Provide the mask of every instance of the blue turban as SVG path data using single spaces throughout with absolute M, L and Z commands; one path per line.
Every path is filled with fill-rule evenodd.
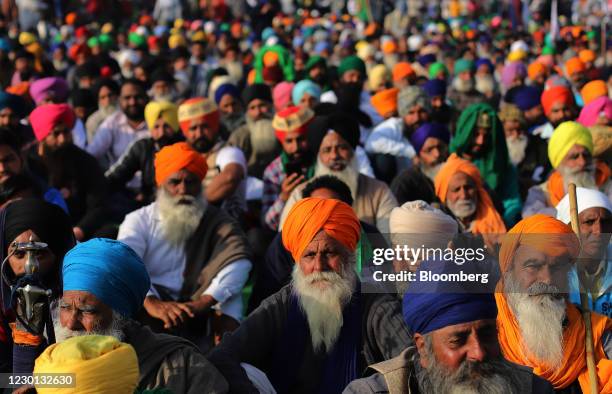
M 0 50 L 2 50 L 4 52 L 9 52 L 11 49 L 11 44 L 9 40 L 5 38 L 0 38 Z
M 150 279 L 142 260 L 130 247 L 121 242 L 109 239 L 95 238 L 86 242 L 78 244 L 65 255 L 62 270 L 64 292 L 72 290 L 90 292 L 112 309 L 128 317 L 134 316 L 142 306 L 146 295 L 150 288 Z
M 540 100 L 542 92 L 539 88 L 531 86 L 524 86 L 514 93 L 513 100 L 515 104 L 520 110 L 525 111 L 529 110 L 541 104 Z
M 216 89 L 214 97 L 216 104 L 218 105 L 224 95 L 229 94 L 233 97 L 237 99 L 241 98 L 240 97 L 240 93 L 238 89 L 235 85 L 228 83 L 220 85 L 217 89 Z
M 27 115 L 26 111 L 27 105 L 25 101 L 22 97 L 2 91 L 0 91 L 0 111 L 6 108 L 9 108 L 13 110 L 18 118 L 22 118 Z
M 315 44 L 313 52 L 318 55 L 319 55 L 325 51 L 331 51 L 332 49 L 330 44 L 326 41 L 320 41 Z
M 430 98 L 438 96 L 445 96 L 447 87 L 445 81 L 438 79 L 434 79 L 424 82 L 423 89 Z
M 436 56 L 433 54 L 427 54 L 425 55 L 419 56 L 417 59 L 418 63 L 422 66 L 425 67 L 429 64 L 434 63 L 436 60 Z
M 442 124 L 438 123 L 426 123 L 422 125 L 411 135 L 410 140 L 417 153 L 421 150 L 426 140 L 431 137 L 440 139 L 441 140 L 448 144 L 450 140 L 450 133 L 446 126 Z
M 311 96 L 319 100 L 322 93 L 321 87 L 315 83 L 310 80 L 302 80 L 297 83 L 294 87 L 292 91 L 292 100 L 294 105 L 299 105 L 300 100 L 301 100 L 305 93 L 307 93 Z
M 486 65 L 489 67 L 489 71 L 492 73 L 495 69 L 493 64 L 490 59 L 484 58 L 479 58 L 475 63 L 475 68 L 477 69 L 482 65 Z
M 486 293 L 477 287 L 480 283 L 470 282 L 412 281 L 403 299 L 403 317 L 408 327 L 412 333 L 426 334 L 448 326 L 486 319 L 497 319 L 497 307 L 493 293 L 493 275 L 489 273 L 489 285 Z M 476 267 L 484 262 L 469 261 L 462 265 L 458 265 L 453 262 L 431 261 L 426 261 L 421 264 L 416 276 L 419 280 L 421 271 L 430 271 L 437 274 L 448 274 L 464 272 L 465 274 L 476 273 L 469 267 Z M 494 264 L 485 264 L 491 270 Z M 479 267 L 478 272 L 485 272 Z

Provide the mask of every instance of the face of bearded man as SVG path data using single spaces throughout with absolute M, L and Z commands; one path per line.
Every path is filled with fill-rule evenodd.
M 157 200 L 157 206 L 161 221 L 160 220 L 161 231 L 165 239 L 171 244 L 175 246 L 182 246 L 193 234 L 196 230 L 207 207 L 207 202 L 203 197 L 203 192 L 196 197 L 189 195 L 172 196 L 162 187 L 158 189 Z
M 336 177 L 348 185 L 354 199 L 357 195 L 358 180 L 359 174 L 357 159 L 354 154 L 351 160 L 339 159 L 332 160 L 329 167 L 325 165 L 319 156 L 317 158 L 317 163 L 315 169 L 315 177 L 327 175 L 331 175 Z
M 466 93 L 472 91 L 474 88 L 474 80 L 472 79 L 465 80 L 458 77 L 455 77 L 452 82 L 452 86 L 454 90 L 455 90 L 462 93 Z
M 357 280 L 357 275 L 353 268 L 355 259 L 353 255 L 347 258 L 348 262 L 343 265 L 340 273 L 333 271 L 313 272 L 309 274 L 304 274 L 299 264 L 295 265 L 292 275 L 292 285 L 295 293 L 298 297 L 300 305 L 306 316 L 309 325 L 313 347 L 316 351 L 320 349 L 327 353 L 333 347 L 340 333 L 343 323 L 343 310 L 350 300 Z
M 465 359 L 455 371 L 450 370 L 437 360 L 433 347 L 432 333 L 425 335 L 425 348 L 426 358 L 435 361 L 430 363 L 428 368 L 424 368 L 419 365 L 416 372 L 417 379 L 420 391 L 425 394 L 486 394 L 518 393 L 518 384 L 512 380 L 513 372 L 512 365 L 500 356 L 496 358 L 482 361 L 469 361 Z
M 459 219 L 465 219 L 470 217 L 475 214 L 477 209 L 477 204 L 475 200 L 469 199 L 458 199 L 460 200 L 452 201 L 448 200 L 447 205 L 453 214 Z
M 592 189 L 597 189 L 597 185 L 595 175 L 596 170 L 594 165 L 590 165 L 583 168 L 573 168 L 563 165 L 559 165 L 558 170 L 563 178 L 564 188 L 567 192 L 570 183 L 574 183 L 578 187 L 582 187 Z
M 506 142 L 508 150 L 510 160 L 512 164 L 517 165 L 521 163 L 524 159 L 526 154 L 526 149 L 528 142 L 528 137 L 522 134 L 518 137 L 507 137 Z
M 52 318 L 54 326 L 54 331 L 57 343 L 62 342 L 70 338 L 89 335 L 96 335 L 111 336 L 121 341 L 125 338 L 124 329 L 128 322 L 128 319 L 113 310 L 111 324 L 107 327 L 103 328 L 98 325 L 94 327 L 92 331 L 80 330 L 72 330 L 62 325 L 59 318 L 58 308 L 54 308 L 52 312 Z
M 442 163 L 438 163 L 433 165 L 427 165 L 423 163 L 420 164 L 420 168 L 423 173 L 430 179 L 433 181 L 440 170 L 445 163 L 443 161 Z

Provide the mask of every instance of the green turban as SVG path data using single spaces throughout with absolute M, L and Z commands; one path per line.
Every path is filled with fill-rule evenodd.
M 439 73 L 440 71 L 444 71 L 447 76 L 448 74 L 448 70 L 446 66 L 441 62 L 435 62 L 430 65 L 428 71 L 429 79 L 435 79 Z
M 310 70 L 319 64 L 326 65 L 326 62 L 324 58 L 320 56 L 316 55 L 314 55 L 309 58 L 305 65 L 305 69 L 306 73 L 310 72 Z
M 454 74 L 457 75 L 463 72 L 468 71 L 472 71 L 474 68 L 474 62 L 470 60 L 461 58 L 463 59 L 456 60 L 454 67 Z
M 340 64 L 338 68 L 338 75 L 341 76 L 346 72 L 352 70 L 358 70 L 365 78 L 366 72 L 366 67 L 364 62 L 360 58 L 355 55 L 351 55 L 343 59 Z

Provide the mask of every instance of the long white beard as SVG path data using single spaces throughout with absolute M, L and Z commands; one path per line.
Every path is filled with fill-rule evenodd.
M 264 118 L 254 121 L 247 116 L 247 123 L 249 128 L 251 145 L 254 152 L 265 154 L 275 151 L 278 143 L 272 126 L 272 122 L 269 118 Z
M 452 87 L 457 91 L 462 93 L 466 93 L 472 91 L 474 87 L 474 80 L 472 79 L 466 81 L 458 77 L 455 77 L 452 82 Z
M 526 154 L 526 148 L 528 143 L 528 139 L 526 135 L 522 135 L 517 138 L 506 138 L 506 142 L 508 150 L 510 160 L 513 165 L 517 165 L 521 163 L 524 159 Z
M 558 290 L 557 286 L 552 286 L 541 283 L 536 283 L 527 290 L 523 290 L 510 273 L 505 276 L 505 292 L 510 306 L 520 327 L 524 351 L 549 367 L 555 369 L 559 367 L 563 358 L 563 324 L 566 314 L 565 299 L 557 296 Z
M 325 352 L 330 351 L 339 336 L 343 323 L 343 309 L 350 301 L 357 278 L 356 273 L 351 265 L 347 265 L 341 275 L 335 272 L 320 272 L 304 275 L 301 268 L 296 263 L 292 275 L 292 285 L 295 293 L 298 297 L 300 305 L 306 315 L 310 330 L 312 344 L 315 352 L 321 349 Z
M 486 95 L 490 94 L 495 93 L 496 83 L 493 77 L 487 74 L 488 75 L 475 75 L 475 89 L 481 93 Z
M 468 218 L 474 214 L 477 209 L 477 205 L 474 201 L 470 200 L 458 200 L 454 202 L 447 201 L 447 206 L 456 217 L 460 219 L 464 219 Z
M 207 201 L 202 197 L 202 193 L 196 197 L 187 195 L 183 196 L 173 197 L 164 188 L 159 188 L 157 195 L 157 207 L 160 217 L 160 226 L 163 237 L 171 244 L 175 246 L 182 246 L 193 234 L 199 225 L 202 217 L 208 205 Z M 188 203 L 178 203 L 182 201 Z
M 58 315 L 59 313 L 57 309 L 53 313 L 53 320 L 55 337 L 57 342 L 62 342 L 70 338 L 89 335 L 95 335 L 110 336 L 122 341 L 125 335 L 123 331 L 128 319 L 113 310 L 112 317 L 112 323 L 106 328 L 95 327 L 90 333 L 84 330 L 72 330 L 61 325 L 60 320 Z
M 561 174 L 563 178 L 564 186 L 564 190 L 567 191 L 570 183 L 574 183 L 578 187 L 582 187 L 592 189 L 597 189 L 597 185 L 595 175 L 596 171 L 594 165 L 582 171 L 576 171 L 570 168 L 563 166 L 559 166 L 558 169 Z
M 336 171 L 332 170 L 328 167 L 317 157 L 317 162 L 316 164 L 314 177 L 317 177 L 326 175 L 330 175 L 334 176 L 346 184 L 350 188 L 353 199 L 356 199 L 357 195 L 359 171 L 356 156 L 353 157 L 343 171 Z

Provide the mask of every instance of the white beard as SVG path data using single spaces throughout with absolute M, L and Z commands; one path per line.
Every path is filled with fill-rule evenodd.
M 444 162 L 440 163 L 439 163 L 432 166 L 425 165 L 423 164 L 420 166 L 421 170 L 427 177 L 433 181 L 435 180 L 435 178 L 442 167 L 445 163 Z
M 474 214 L 477 209 L 477 205 L 474 201 L 470 200 L 458 200 L 452 204 L 450 201 L 447 201 L 447 206 L 455 216 L 459 219 L 464 219 L 468 218 Z
M 547 287 L 540 283 L 533 284 L 528 290 L 522 290 L 510 273 L 505 276 L 505 292 L 510 306 L 520 327 L 524 350 L 530 355 L 534 356 L 538 361 L 543 362 L 547 367 L 558 369 L 563 359 L 563 324 L 566 314 L 565 299 L 556 297 L 547 291 L 538 290 L 538 287 Z M 558 291 L 556 286 L 548 286 L 553 294 Z
M 329 175 L 334 176 L 343 182 L 348 186 L 351 191 L 351 194 L 354 200 L 356 199 L 358 190 L 358 178 L 359 176 L 358 163 L 355 155 L 344 169 L 345 170 L 339 171 L 335 171 L 323 164 L 323 163 L 318 156 L 314 176 L 315 178 L 320 176 Z
M 202 217 L 208 205 L 207 201 L 202 197 L 202 192 L 198 197 L 188 196 L 173 197 L 162 187 L 158 189 L 157 198 L 157 207 L 160 217 L 160 225 L 162 234 L 169 243 L 175 246 L 182 246 L 193 234 L 199 225 Z M 179 201 L 187 201 L 190 203 L 179 203 Z
M 564 186 L 564 190 L 567 191 L 570 183 L 574 183 L 578 187 L 582 187 L 590 189 L 597 189 L 597 185 L 595 177 L 595 167 L 593 166 L 582 171 L 576 171 L 570 168 L 563 166 L 559 166 L 558 169 L 563 178 Z
M 358 276 L 350 264 L 344 267 L 342 275 L 335 272 L 322 272 L 305 275 L 297 263 L 292 274 L 292 282 L 293 290 L 298 297 L 300 305 L 306 315 L 310 330 L 312 344 L 315 352 L 320 349 L 328 353 L 335 343 L 340 333 L 343 323 L 343 309 L 350 300 Z
M 452 85 L 453 89 L 457 91 L 462 93 L 466 93 L 472 91 L 474 87 L 474 80 L 472 79 L 465 81 L 458 77 L 455 77 L 452 82 Z
M 526 148 L 528 143 L 528 139 L 526 135 L 522 135 L 518 138 L 506 138 L 506 142 L 511 163 L 515 166 L 519 164 L 524 160 L 526 153 Z
M 115 338 L 121 342 L 124 338 L 123 330 L 127 322 L 127 318 L 114 311 L 112 314 L 112 321 L 109 327 L 103 329 L 99 327 L 96 327 L 90 332 L 83 330 L 76 331 L 62 326 L 58 315 L 59 313 L 58 309 L 54 309 L 53 316 L 54 331 L 56 339 L 56 342 L 60 343 L 70 338 L 89 335 L 95 335 L 110 336 Z
M 493 77 L 487 74 L 488 75 L 475 75 L 475 89 L 481 93 L 487 95 L 495 93 L 496 83 Z

